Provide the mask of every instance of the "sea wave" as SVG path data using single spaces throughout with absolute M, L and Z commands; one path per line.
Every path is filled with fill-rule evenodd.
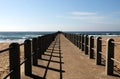
M 0 40 L 0 43 L 14 43 L 12 42 L 22 43 L 26 40 L 24 39 L 15 39 L 13 40 L 8 39 L 4 40 Z
M 31 39 L 35 37 L 41 36 L 46 34 L 50 34 L 54 32 L 0 32 L 0 43 L 2 42 L 6 42 L 10 43 L 13 42 L 21 42 L 19 43 L 24 42 L 25 39 Z
M 0 36 L 0 43 L 7 42 L 5 43 L 10 43 L 14 42 L 23 43 L 26 39 L 30 39 L 30 40 L 35 37 L 41 36 L 43 35 L 26 35 L 22 36 Z

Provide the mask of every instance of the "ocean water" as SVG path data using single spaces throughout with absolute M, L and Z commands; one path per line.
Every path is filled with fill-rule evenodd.
M 0 32 L 0 42 L 24 42 L 25 39 L 32 39 L 34 37 L 42 36 L 42 35 L 54 33 L 55 32 Z
M 120 31 L 84 31 L 82 32 L 67 32 L 69 33 L 78 34 L 82 34 L 91 36 L 100 37 L 98 36 L 103 37 L 120 37 Z
M 75 31 L 77 32 L 72 31 L 74 32 L 69 32 L 67 33 L 79 34 L 92 35 L 120 35 L 120 31 L 83 31 L 79 32 Z
M 47 34 L 56 33 L 54 32 L 0 32 L 0 42 L 24 42 L 25 39 L 32 39 L 30 38 L 41 36 Z M 82 32 L 74 31 L 69 32 L 71 31 L 65 33 L 79 34 L 84 34 L 96 36 L 120 36 L 120 32 L 118 31 L 113 32 L 109 31 L 111 32 L 107 31 L 106 32 L 104 31 L 105 32 L 101 31 L 97 32 L 99 31 L 95 32 L 96 31 L 91 32 L 93 31 L 88 31 L 84 32 L 86 31 Z

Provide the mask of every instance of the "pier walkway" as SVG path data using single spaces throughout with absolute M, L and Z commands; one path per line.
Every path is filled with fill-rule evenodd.
M 22 78 L 20 79 L 119 79 L 120 77 L 112 76 L 107 76 L 105 73 L 105 67 L 103 66 L 99 66 L 95 64 L 95 60 L 93 59 L 89 59 L 87 55 L 86 55 L 78 48 L 74 45 L 67 39 L 62 34 L 58 34 L 55 40 L 49 47 L 44 54 L 43 54 L 41 59 L 38 59 L 38 65 L 36 66 L 32 66 L 32 73 L 31 77 L 30 77 L 23 75 L 24 73 L 23 68 L 22 72 Z M 22 66 L 23 67 L 24 69 L 24 66 Z

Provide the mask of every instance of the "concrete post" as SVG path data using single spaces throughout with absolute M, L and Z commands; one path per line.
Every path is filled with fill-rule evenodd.
M 103 56 L 99 53 L 102 51 L 102 39 L 101 41 L 102 38 L 101 37 L 97 37 L 96 40 L 97 47 L 96 50 L 96 65 L 101 65 L 101 63 L 102 57 L 100 56 Z
M 113 72 L 114 68 L 113 70 L 114 66 L 114 61 L 110 59 L 113 58 L 114 58 L 114 43 L 111 43 L 115 41 L 112 39 L 108 39 L 107 41 L 107 45 L 106 58 L 106 74 L 109 75 L 113 75 Z
M 94 45 L 94 37 L 92 36 L 90 36 L 90 59 L 93 59 L 94 57 L 94 49 L 93 51 Z

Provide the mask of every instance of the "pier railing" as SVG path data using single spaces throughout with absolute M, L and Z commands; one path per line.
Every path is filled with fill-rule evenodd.
M 12 43 L 8 46 L 10 47 L 2 50 L 0 50 L 0 53 L 3 53 L 7 51 L 9 52 L 9 72 L 6 76 L 5 75 L 3 79 L 5 79 L 9 77 L 11 79 L 21 79 L 21 65 L 24 64 L 24 74 L 28 76 L 30 76 L 32 73 L 32 65 L 36 66 L 38 63 L 38 58 L 41 58 L 41 55 L 44 54 L 44 53 L 49 46 L 52 42 L 53 41 L 54 41 L 55 36 L 56 38 L 57 33 L 52 33 L 54 34 L 48 34 L 43 36 L 35 37 L 37 38 L 32 38 L 32 40 L 28 39 L 25 40 L 24 43 L 21 44 L 17 43 Z M 20 51 L 21 53 L 20 47 L 23 46 L 24 46 L 24 59 L 21 63 L 20 60 Z M 2 60 L 1 62 L 3 62 Z
M 90 60 L 91 59 L 95 59 L 96 61 L 96 65 L 102 65 L 102 62 L 104 62 L 105 68 L 105 73 L 108 75 L 114 75 L 115 67 L 117 67 L 119 72 L 120 70 L 118 67 L 117 66 L 116 64 L 115 66 L 115 62 L 119 64 L 120 64 L 120 60 L 115 59 L 114 57 L 115 53 L 114 48 L 115 50 L 115 44 L 119 45 L 120 43 L 120 42 L 115 42 L 113 38 L 103 39 L 102 37 L 98 37 L 94 38 L 96 37 L 90 35 L 76 34 L 64 33 L 65 37 L 71 41 L 71 42 L 85 53 L 85 55 L 89 55 Z M 104 52 L 103 50 L 104 47 Z M 119 73 L 120 75 L 120 72 Z

